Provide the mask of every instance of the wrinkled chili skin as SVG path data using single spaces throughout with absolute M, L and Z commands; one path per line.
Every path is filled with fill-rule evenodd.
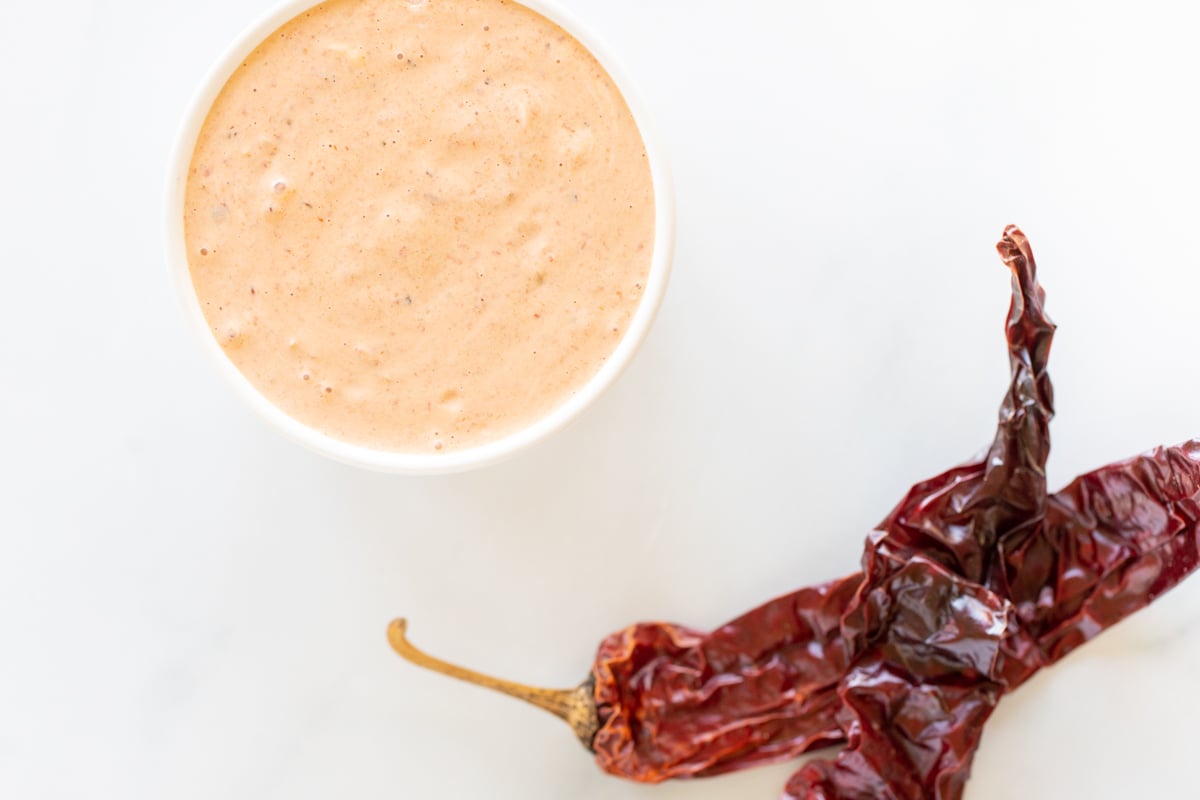
M 641 623 L 609 636 L 600 646 L 593 671 L 601 728 L 592 741 L 598 764 L 607 772 L 647 783 L 675 777 L 706 776 L 790 758 L 808 750 L 841 742 L 842 733 L 836 719 L 840 706 L 835 689 L 848 665 L 848 653 L 841 640 L 840 623 L 842 612 L 858 590 L 860 576 L 856 575 L 777 598 L 708 634 L 665 623 Z
M 1021 630 L 1006 646 L 1005 680 L 1014 689 L 1042 667 L 1052 664 L 1104 630 L 1146 606 L 1200 567 L 1200 441 L 1194 440 L 1177 447 L 1161 448 L 1081 476 L 1049 500 L 1044 526 L 1009 537 L 1002 546 L 1010 590 Z
M 962 790 L 982 727 L 1005 690 L 997 678 L 1001 638 L 1011 625 L 1012 605 L 986 588 L 951 574 L 939 563 L 917 557 L 863 594 L 862 603 L 851 611 L 867 642 L 841 684 L 839 695 L 844 702 L 841 720 L 848 744 L 836 760 L 812 761 L 789 781 L 786 796 L 808 798 L 890 798 L 904 800 L 955 796 Z
M 915 485 L 866 542 L 861 573 L 778 598 L 709 634 L 662 623 L 641 623 L 603 641 L 593 671 L 601 727 L 592 744 L 601 768 L 642 782 L 713 774 L 794 756 L 827 744 L 847 744 L 835 759 L 811 761 L 790 779 L 783 797 L 795 800 L 959 800 L 986 722 L 1004 693 L 1177 584 L 1200 565 L 1200 441 L 1158 450 L 1083 475 L 1057 494 L 1047 495 L 1045 477 L 1054 394 L 1046 368 L 1054 332 L 1027 239 L 1011 225 L 996 248 L 1013 275 L 1013 295 L 1006 327 L 1011 376 L 993 442 L 983 457 Z

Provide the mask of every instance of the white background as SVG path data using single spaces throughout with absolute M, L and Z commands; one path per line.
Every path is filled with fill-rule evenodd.
M 1006 222 L 1021 223 L 1032 240 L 1059 332 L 1051 365 L 1058 395 L 1051 483 L 1159 444 L 1200 436 L 1200 332 L 1198 28 L 1194 3 L 561 0 L 611 47 L 652 108 L 676 170 L 679 241 L 674 279 L 653 334 L 622 380 L 572 428 L 519 459 L 472 474 L 422 480 L 365 473 L 304 453 L 240 407 L 188 337 L 163 261 L 161 199 L 169 150 L 188 99 L 212 62 L 270 0 L 7 2 L 0 14 L 0 379 L 0 798 L 191 798 L 467 798 L 651 800 L 774 800 L 794 763 L 707 781 L 642 788 L 599 774 L 566 729 L 541 713 L 411 668 L 388 651 L 383 630 L 393 615 L 409 615 L 413 640 L 443 656 L 528 682 L 571 686 L 586 674 L 598 639 L 635 620 L 664 618 L 709 628 L 775 594 L 854 570 L 864 536 L 912 483 L 966 458 L 989 441 L 1007 370 L 1002 333 L 1009 279 L 992 248 Z M 1194 797 L 1200 662 L 1200 576 L 1006 699 L 986 732 L 968 799 Z

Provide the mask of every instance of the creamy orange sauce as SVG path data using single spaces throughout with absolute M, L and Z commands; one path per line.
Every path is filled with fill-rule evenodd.
M 651 261 L 654 230 L 653 188 L 643 142 L 622 96 L 595 59 L 565 31 L 527 8 L 501 0 L 331 0 L 292 20 L 261 44 L 228 81 L 205 121 L 190 167 L 185 200 L 186 241 L 192 281 L 209 325 L 230 359 L 258 390 L 289 415 L 336 438 L 378 449 L 407 452 L 450 451 L 493 441 L 549 413 L 592 377 L 616 347 L 638 305 Z

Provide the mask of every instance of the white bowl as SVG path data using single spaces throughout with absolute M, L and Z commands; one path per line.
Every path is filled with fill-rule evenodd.
M 444 453 L 409 453 L 373 449 L 333 438 L 289 416 L 263 396 L 225 355 L 206 322 L 191 280 L 184 239 L 184 196 L 188 171 L 200 130 L 214 101 L 240 63 L 273 32 L 298 15 L 320 3 L 313 0 L 286 0 L 243 32 L 209 71 L 188 109 L 170 160 L 165 202 L 167 259 L 188 324 L 206 354 L 237 395 L 275 428 L 305 447 L 341 462 L 380 471 L 407 474 L 436 474 L 463 471 L 498 462 L 539 442 L 574 420 L 616 380 L 645 338 L 662 301 L 671 268 L 674 243 L 674 215 L 673 190 L 665 157 L 650 125 L 648 111 L 606 49 L 577 20 L 545 0 L 521 0 L 521 4 L 551 20 L 574 37 L 597 58 L 623 95 L 641 134 L 651 172 L 655 201 L 655 236 L 651 265 L 642 299 L 622 339 L 601 368 L 583 387 L 550 413 L 526 427 L 497 440 L 473 448 Z

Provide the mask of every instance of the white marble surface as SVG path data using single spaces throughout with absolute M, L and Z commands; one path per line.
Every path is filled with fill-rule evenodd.
M 774 800 L 793 764 L 707 781 L 641 788 L 600 775 L 559 723 L 507 701 L 410 669 L 389 652 L 382 633 L 392 615 L 408 614 L 415 640 L 444 656 L 534 683 L 571 684 L 583 676 L 598 638 L 638 618 L 668 618 L 708 627 L 783 590 L 853 570 L 863 537 L 911 483 L 967 457 L 988 440 L 1006 371 L 1001 333 L 1008 279 L 991 249 L 1005 222 L 1020 222 L 1033 240 L 1059 332 L 1051 367 L 1059 394 L 1051 483 L 1154 445 L 1200 436 L 1196 224 L 1200 218 L 1197 12 L 1186 2 L 834 2 L 561 0 L 610 44 L 653 105 L 674 161 L 679 201 L 677 273 L 655 330 L 626 376 L 578 424 L 532 453 L 485 471 L 430 480 L 360 473 L 297 450 L 236 404 L 185 334 L 162 260 L 160 200 L 167 153 L 185 102 L 213 58 L 270 0 L 67 0 L 6 5 L 1 26 L 0 360 L 3 436 L 0 595 L 0 798 L 167 798 L 519 798 L 523 800 Z M 1007 699 L 986 733 L 968 800 L 1196 797 L 1194 730 L 1200 710 L 1200 576 Z

